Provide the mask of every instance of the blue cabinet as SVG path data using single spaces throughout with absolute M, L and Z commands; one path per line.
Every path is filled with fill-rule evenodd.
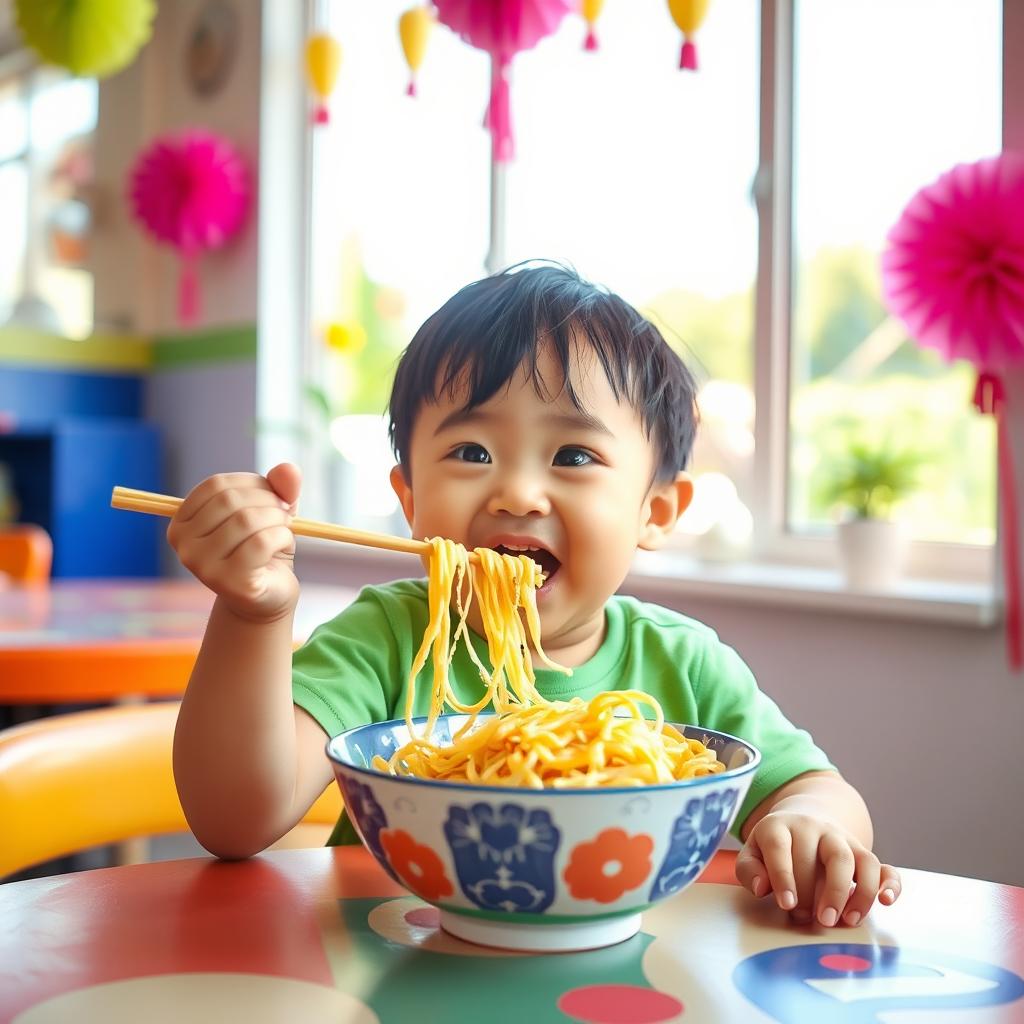
M 7 465 L 20 508 L 19 521 L 42 524 L 51 535 L 54 547 L 53 577 L 158 577 L 161 551 L 167 522 L 161 518 L 110 508 L 111 489 L 116 485 L 155 491 L 161 491 L 161 458 L 159 432 L 155 426 L 125 417 L 88 416 L 53 420 L 49 425 L 0 435 L 0 463 Z

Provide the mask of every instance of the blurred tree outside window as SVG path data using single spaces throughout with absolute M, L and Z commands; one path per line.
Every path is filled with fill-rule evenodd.
M 86 337 L 93 327 L 92 275 L 87 268 L 87 244 L 90 221 L 89 191 L 92 181 L 92 143 L 97 117 L 97 86 L 95 80 L 71 78 L 63 71 L 26 64 L 0 78 L 0 218 L 6 227 L 0 243 L 0 322 L 28 326 L 70 337 Z
M 925 14 L 920 0 L 800 0 L 795 24 L 793 284 L 788 525 L 797 532 L 820 530 L 834 520 L 820 484 L 852 446 L 886 447 L 923 459 L 918 485 L 896 509 L 918 540 L 991 545 L 995 534 L 995 458 L 993 418 L 978 416 L 971 404 L 975 374 L 967 364 L 946 365 L 936 353 L 918 348 L 881 304 L 879 262 L 886 234 L 913 193 L 956 164 L 995 154 L 1001 149 L 1002 30 L 1000 0 L 976 0 L 967 19 L 956 0 L 933 0 Z

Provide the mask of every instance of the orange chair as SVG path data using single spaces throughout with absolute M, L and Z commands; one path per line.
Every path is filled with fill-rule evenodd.
M 16 524 L 0 527 L 0 573 L 5 573 L 20 583 L 41 583 L 49 580 L 52 566 L 52 541 L 46 530 L 39 526 L 30 524 Z
M 172 742 L 178 702 L 111 707 L 51 717 L 0 731 L 0 878 L 42 862 L 94 846 L 110 844 L 162 833 L 189 831 L 176 791 L 172 771 Z M 301 823 L 281 843 L 311 824 L 320 825 L 315 842 L 322 844 L 342 809 L 339 789 L 333 782 L 312 806 Z

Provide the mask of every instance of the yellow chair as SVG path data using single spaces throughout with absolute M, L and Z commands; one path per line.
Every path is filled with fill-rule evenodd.
M 42 862 L 94 846 L 111 844 L 162 833 L 188 832 L 188 826 L 176 793 L 172 769 L 172 742 L 178 702 L 110 707 L 50 717 L 0 731 L 0 878 Z M 286 841 L 305 826 L 318 825 L 317 840 L 321 845 L 342 810 L 339 788 L 332 782 L 281 845 L 296 845 Z
M 46 582 L 50 578 L 52 563 L 52 541 L 46 530 L 39 526 L 30 524 L 17 524 L 0 527 L 0 573 L 5 573 L 17 582 L 34 584 Z

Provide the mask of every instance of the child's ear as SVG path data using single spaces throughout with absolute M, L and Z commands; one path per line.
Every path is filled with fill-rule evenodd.
M 411 528 L 413 523 L 414 509 L 413 497 L 411 485 L 408 481 L 401 465 L 395 465 L 390 472 L 390 483 L 400 503 L 407 522 Z
M 646 503 L 646 518 L 642 525 L 638 545 L 641 549 L 652 550 L 659 548 L 674 529 L 679 518 L 690 504 L 693 496 L 693 481 L 687 473 L 680 471 L 673 480 L 654 485 Z

